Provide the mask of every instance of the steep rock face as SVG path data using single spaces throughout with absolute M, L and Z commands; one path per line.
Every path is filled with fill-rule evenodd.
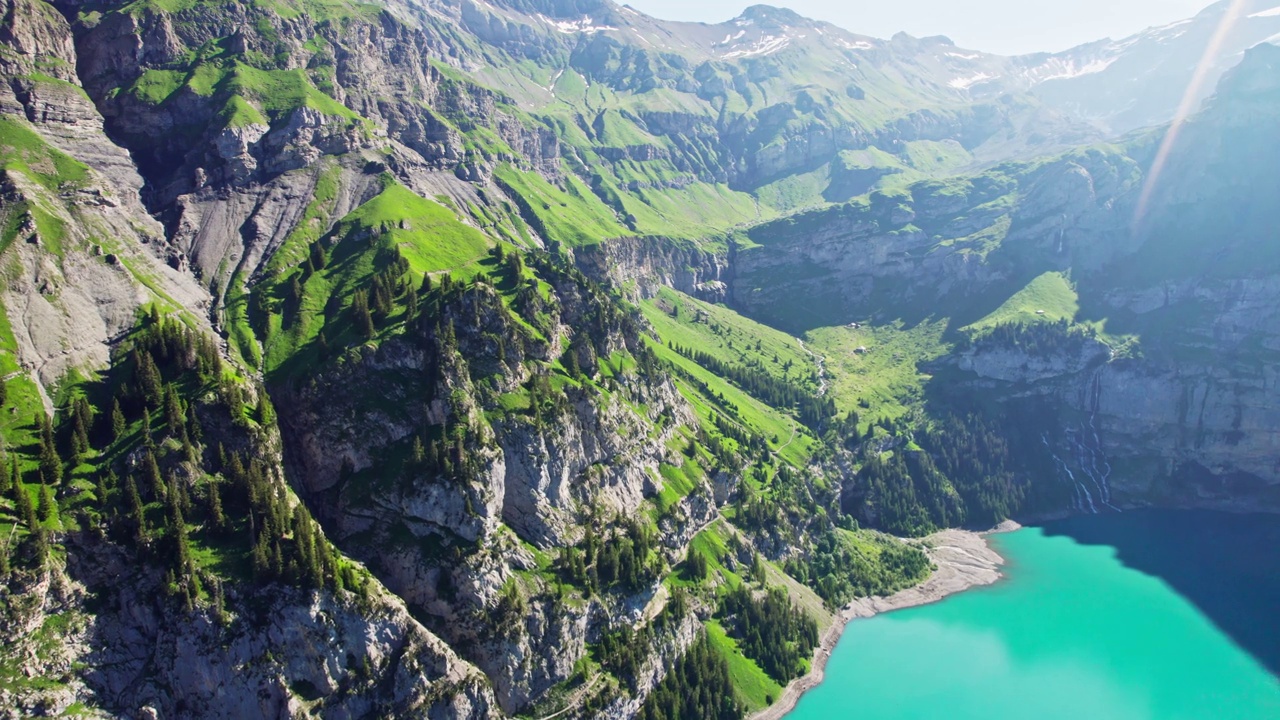
M 546 128 L 529 127 L 501 108 L 504 97 L 447 73 L 436 64 L 455 45 L 433 21 L 410 25 L 387 12 L 326 17 L 308 15 L 286 19 L 261 8 L 239 5 L 215 11 L 202 5 L 173 13 L 116 11 L 74 18 L 79 76 L 105 118 L 109 131 L 131 150 L 147 181 L 149 209 L 163 219 L 174 242 L 196 261 L 199 274 L 222 293 L 237 270 L 246 281 L 301 220 L 321 167 L 334 160 L 347 170 L 335 183 L 347 197 L 335 207 L 339 212 L 368 187 L 359 176 L 389 170 L 417 189 L 416 179 L 432 172 L 454 174 L 460 179 L 486 185 L 493 165 L 514 162 L 556 180 L 561 170 L 558 138 Z M 483 148 L 472 148 L 462 132 L 481 127 L 496 141 Z M 452 188 L 444 193 L 476 199 L 476 193 Z M 258 57 L 265 53 L 279 61 L 264 68 Z
M 17 342 L 18 362 L 43 391 L 72 370 L 105 366 L 109 345 L 134 323 L 139 307 L 163 298 L 199 313 L 208 305 L 208 294 L 183 271 L 187 260 L 181 250 L 167 243 L 162 228 L 147 214 L 137 198 L 142 182 L 125 152 L 105 137 L 102 121 L 73 74 L 77 58 L 66 21 L 45 3 L 17 0 L 6 5 L 0 36 L 10 50 L 0 62 L 0 122 L 4 122 L 6 168 L 0 175 L 0 212 L 13 230 L 3 256 L 8 275 L 1 294 Z
M 598 717 L 619 720 L 636 717 L 644 703 L 644 699 L 661 681 L 669 670 L 704 630 L 698 616 L 691 612 L 669 622 L 655 634 L 648 649 L 648 659 L 643 665 L 634 680 L 637 691 L 632 697 L 619 697 L 600 711 Z
M 58 569 L 51 572 L 16 572 L 8 575 L 0 591 L 0 630 L 6 639 L 1 654 L 7 663 L 21 664 L 28 678 L 58 678 L 62 682 L 31 686 L 14 683 L 0 689 L 0 717 L 14 720 L 37 716 L 57 716 L 77 702 L 90 704 L 95 694 L 81 675 L 73 670 L 90 652 L 90 624 L 93 619 L 84 606 L 86 588 Z
M 750 231 L 754 246 L 734 252 L 730 299 L 748 313 L 799 329 L 866 319 L 910 319 L 950 313 L 975 321 L 997 309 L 989 297 L 1008 298 L 1044 272 L 1070 272 L 1087 319 L 1107 318 L 1108 332 L 1133 337 L 1141 349 L 1109 363 L 1110 350 L 1094 342 L 1050 356 L 1016 344 L 972 347 L 950 361 L 976 390 L 1010 398 L 1047 397 L 1060 412 L 1056 451 L 1082 477 L 1104 473 L 1091 459 L 1102 451 L 1116 470 L 1107 469 L 1118 501 L 1275 508 L 1280 486 L 1274 409 L 1279 401 L 1273 369 L 1280 325 L 1280 260 L 1272 243 L 1274 215 L 1262 198 L 1276 192 L 1273 138 L 1278 111 L 1275 69 L 1280 49 L 1260 45 L 1225 79 L 1213 101 L 1188 123 L 1155 170 L 1150 170 L 1162 135 L 1138 136 L 1122 153 L 1081 151 L 1038 165 L 1009 168 L 966 179 L 920 183 L 900 193 L 873 193 L 868 200 L 770 223 Z
M 687 294 L 713 302 L 725 301 L 731 275 L 727 257 L 659 238 L 626 238 L 576 249 L 574 253 L 575 264 L 590 278 L 621 289 L 636 300 L 652 297 L 663 287 L 671 287 Z
M 1106 449 L 1129 471 L 1115 474 L 1113 484 L 1118 493 L 1142 501 L 1244 509 L 1280 509 L 1280 465 L 1276 461 L 1280 440 L 1277 430 L 1277 375 L 1273 366 L 1257 367 L 1247 375 L 1240 370 L 1208 366 L 1153 367 L 1127 362 L 1109 366 L 1099 378 L 1098 418 Z
M 1034 272 L 1080 265 L 1098 268 L 1133 242 L 1125 239 L 1125 226 L 1117 222 L 1118 206 L 1131 207 L 1137 193 L 1133 160 L 1089 151 L 1070 156 L 1012 177 L 996 174 L 939 183 L 923 182 L 902 193 L 873 193 L 868 200 L 802 214 L 754 228 L 749 237 L 760 246 L 735 252 L 730 298 L 748 312 L 787 325 L 834 324 L 867 317 L 868 312 L 917 314 L 944 301 L 974 296 L 994 286 L 1034 276 Z M 804 298 L 812 310 L 793 312 L 796 298 Z
M 22 589 L 14 598 L 44 602 L 9 606 L 3 616 L 7 637 L 30 639 L 31 672 L 48 677 L 64 676 L 68 683 L 45 692 L 9 694 L 5 706 L 38 714 L 57 714 L 76 702 L 131 716 L 172 717 L 224 717 L 228 714 L 258 717 L 353 717 L 372 713 L 419 717 L 475 718 L 492 716 L 496 708 L 481 674 L 413 620 L 399 601 L 378 588 L 363 602 L 350 593 L 308 592 L 273 586 L 243 595 L 228 589 L 224 618 L 206 610 L 190 616 L 167 601 L 158 573 L 140 571 L 134 557 L 100 538 L 68 537 L 72 552 L 67 566 L 54 566 L 33 578 L 41 587 Z M 60 637 L 51 637 L 49 628 L 66 628 Z
M 569 677 L 601 623 L 632 614 L 644 601 L 602 593 L 579 606 L 562 602 L 536 576 L 539 564 L 530 546 L 547 550 L 577 545 L 598 518 L 633 518 L 662 487 L 659 463 L 678 464 L 669 447 L 677 428 L 691 421 L 690 410 L 666 378 L 634 372 L 598 379 L 599 388 L 569 383 L 558 389 L 539 390 L 547 380 L 539 363 L 573 352 L 587 368 L 618 352 L 639 352 L 639 339 L 613 332 L 587 343 L 583 332 L 595 305 L 585 297 L 590 290 L 570 275 L 556 275 L 546 336 L 536 337 L 503 307 L 497 292 L 483 284 L 464 291 L 446 305 L 436 325 L 347 354 L 340 366 L 317 373 L 305 386 L 278 391 L 288 452 L 309 497 L 339 542 L 361 558 L 439 634 L 489 675 L 502 710 L 513 713 L 536 701 L 551 687 Z M 694 490 L 663 519 L 662 553 L 672 561 L 693 533 L 717 512 L 709 487 Z M 400 461 L 422 437 L 446 439 L 446 462 L 412 462 Z M 502 404 L 531 388 L 538 411 L 513 411 Z M 522 587 L 524 613 L 511 617 L 510 587 Z
M 177 219 L 171 231 L 172 242 L 190 256 L 194 272 L 205 280 L 221 295 L 227 291 L 236 274 L 244 281 L 258 276 L 274 252 L 300 227 L 313 232 L 320 218 L 308 218 L 307 214 L 315 205 L 315 195 L 321 182 L 332 184 L 334 196 L 326 208 L 329 217 L 341 217 L 380 192 L 378 177 L 351 163 L 319 163 L 278 176 L 265 183 L 236 188 L 204 188 L 175 199 L 174 209 Z

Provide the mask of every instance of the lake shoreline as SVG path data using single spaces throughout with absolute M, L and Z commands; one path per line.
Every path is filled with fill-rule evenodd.
M 971 588 L 993 584 L 1003 576 L 1000 570 L 1006 561 L 991 548 L 985 539 L 987 535 L 1017 530 L 1022 526 L 1012 521 L 1006 521 L 995 528 L 981 533 L 955 529 L 944 530 L 924 538 L 928 556 L 937 569 L 922 583 L 886 597 L 857 598 L 840 611 L 821 639 L 812 659 L 810 672 L 792 681 L 776 702 L 752 715 L 749 720 L 780 720 L 795 708 L 803 694 L 817 686 L 824 680 L 826 665 L 847 624 L 852 620 L 871 617 L 881 613 L 929 604 Z

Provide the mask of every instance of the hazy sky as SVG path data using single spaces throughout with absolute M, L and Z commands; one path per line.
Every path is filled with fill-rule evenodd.
M 851 31 L 886 39 L 902 29 L 915 36 L 946 35 L 964 48 L 1011 54 L 1059 50 L 1106 37 L 1120 38 L 1146 28 L 1190 17 L 1209 5 L 1213 0 L 775 0 L 763 3 L 790 8 L 806 16 L 828 21 Z M 662 19 L 719 22 L 738 16 L 743 8 L 758 3 L 747 0 L 618 0 Z

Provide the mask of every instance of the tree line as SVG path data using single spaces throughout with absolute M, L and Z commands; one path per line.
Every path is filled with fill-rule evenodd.
M 773 407 L 785 410 L 795 410 L 800 421 L 808 427 L 816 429 L 836 414 L 836 407 L 832 398 L 816 396 L 799 386 L 777 378 L 767 373 L 737 366 L 723 361 L 711 354 L 669 343 L 669 347 L 680 355 L 689 359 L 716 375 L 729 380 L 752 396 Z

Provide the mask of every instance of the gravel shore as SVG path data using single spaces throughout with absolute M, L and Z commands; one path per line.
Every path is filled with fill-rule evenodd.
M 1000 568 L 1005 561 L 988 546 L 984 536 L 993 533 L 1013 531 L 1021 527 L 1011 521 L 1006 522 L 986 533 L 951 529 L 936 533 L 925 539 L 929 557 L 937 568 L 930 577 L 920 584 L 886 597 L 858 598 L 843 609 L 824 635 L 815 651 L 810 673 L 792 681 L 775 703 L 751 716 L 750 720 L 779 720 L 792 710 L 804 693 L 821 683 L 825 674 L 825 666 L 847 623 L 853 619 L 870 617 L 880 613 L 932 603 L 969 588 L 992 584 L 1001 577 Z

